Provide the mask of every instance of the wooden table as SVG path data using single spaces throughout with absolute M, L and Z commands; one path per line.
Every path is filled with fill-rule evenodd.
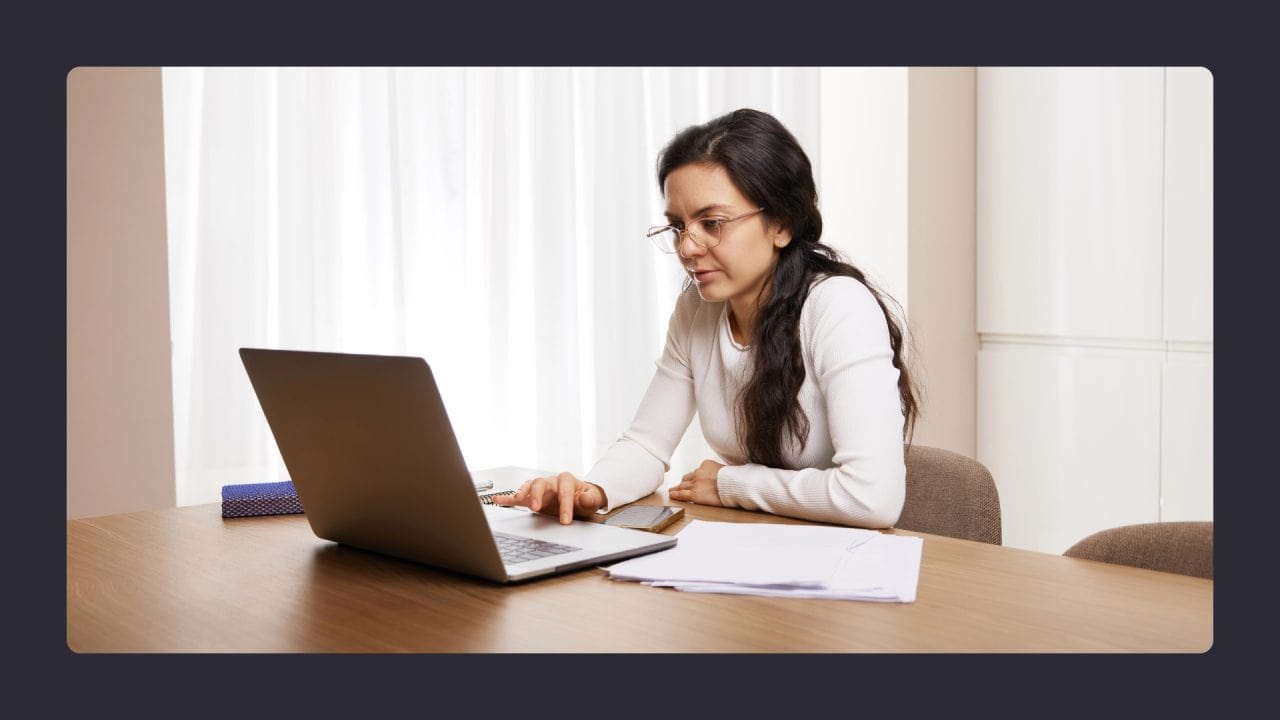
M 67 525 L 67 643 L 76 652 L 906 652 L 1205 652 L 1213 643 L 1213 581 L 896 530 L 925 538 L 917 602 L 908 604 L 697 594 L 611 581 L 597 568 L 505 587 L 317 539 L 302 515 L 223 519 L 216 503 L 71 521 Z M 685 504 L 687 517 L 664 532 L 675 535 L 690 520 L 802 523 L 759 513 Z M 640 502 L 668 503 L 661 493 Z

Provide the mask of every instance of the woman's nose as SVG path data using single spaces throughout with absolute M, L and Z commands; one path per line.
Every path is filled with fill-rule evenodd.
M 677 245 L 678 254 L 682 257 L 689 258 L 705 253 L 705 248 L 693 240 L 692 235 L 688 232 L 684 232 L 678 236 Z M 686 245 L 690 248 L 690 252 L 685 252 Z

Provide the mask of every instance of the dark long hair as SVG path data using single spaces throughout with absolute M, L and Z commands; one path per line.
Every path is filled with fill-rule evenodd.
M 904 330 L 886 304 L 898 304 L 872 284 L 859 269 L 844 261 L 837 250 L 820 242 L 822 223 L 810 161 L 794 136 L 773 115 L 750 109 L 740 109 L 679 132 L 659 154 L 658 179 L 660 191 L 671 171 L 691 163 L 710 163 L 722 167 L 742 194 L 765 211 L 764 216 L 789 230 L 793 240 L 782 249 L 761 297 L 768 297 L 759 309 L 752 337 L 754 371 L 738 401 L 738 438 L 752 463 L 784 468 L 783 449 L 786 432 L 794 436 L 802 448 L 807 442 L 810 425 L 797 397 L 805 377 L 799 332 L 800 313 L 813 282 L 821 276 L 850 276 L 867 286 L 885 315 L 893 354 L 892 365 L 899 370 L 898 388 L 904 419 L 904 438 L 909 442 L 919 410 L 913 380 L 904 360 Z

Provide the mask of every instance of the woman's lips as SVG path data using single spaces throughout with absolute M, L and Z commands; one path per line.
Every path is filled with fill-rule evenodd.
M 707 270 L 703 271 L 690 271 L 695 281 L 699 284 L 705 284 L 717 277 L 720 272 L 719 270 Z

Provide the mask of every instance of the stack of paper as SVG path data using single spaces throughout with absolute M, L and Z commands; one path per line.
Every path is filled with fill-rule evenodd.
M 874 531 L 849 528 L 771 524 L 720 523 L 694 520 L 678 534 L 679 543 L 672 549 L 624 561 L 607 568 L 611 578 L 686 591 L 760 595 L 786 597 L 848 599 L 893 602 L 915 602 L 922 548 L 922 538 L 887 535 Z

